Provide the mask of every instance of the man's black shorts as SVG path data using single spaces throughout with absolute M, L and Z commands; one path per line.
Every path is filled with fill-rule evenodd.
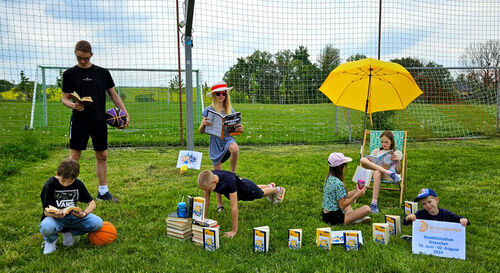
M 90 136 L 92 139 L 93 147 L 95 151 L 102 151 L 107 150 L 107 125 L 105 121 L 71 121 L 70 124 L 69 134 L 70 142 L 70 149 L 79 150 L 86 150 L 88 141 Z

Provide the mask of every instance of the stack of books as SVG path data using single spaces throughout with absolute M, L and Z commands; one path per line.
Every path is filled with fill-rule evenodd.
M 192 218 L 182 218 L 178 217 L 176 212 L 172 212 L 174 213 L 169 214 L 166 220 L 167 230 L 167 236 L 173 238 L 181 240 L 185 240 L 189 239 L 192 235 L 191 222 Z
M 219 227 L 217 221 L 210 219 L 204 218 L 206 219 L 201 220 L 197 220 L 193 219 L 191 228 L 193 237 L 192 238 L 192 239 L 194 243 L 199 245 L 203 245 L 203 229 L 204 227 L 208 227 L 212 228 Z

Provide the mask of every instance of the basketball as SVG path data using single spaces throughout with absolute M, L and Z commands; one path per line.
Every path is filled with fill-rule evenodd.
M 110 108 L 106 113 L 106 120 L 107 124 L 113 127 L 119 127 L 125 124 L 126 122 L 126 117 L 124 111 L 118 108 Z
M 114 242 L 117 236 L 116 228 L 110 222 L 104 221 L 103 220 L 103 225 L 99 230 L 91 232 L 88 235 L 89 240 L 90 244 L 95 245 L 106 245 L 111 243 Z

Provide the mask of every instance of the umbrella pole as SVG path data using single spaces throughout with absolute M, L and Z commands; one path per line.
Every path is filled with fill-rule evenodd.
M 363 156 L 363 148 L 365 141 L 366 133 L 365 135 L 366 126 L 366 122 L 368 107 L 369 97 L 370 93 L 370 89 L 372 73 L 372 69 L 370 66 L 369 71 L 370 71 L 369 75 L 369 79 L 367 95 L 365 107 L 365 111 L 363 127 L 362 134 L 363 134 L 362 145 L 363 145 L 360 150 L 360 160 Z

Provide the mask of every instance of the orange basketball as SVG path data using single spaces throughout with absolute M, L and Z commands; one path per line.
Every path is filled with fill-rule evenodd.
M 91 232 L 88 235 L 89 240 L 90 244 L 95 245 L 105 245 L 114 242 L 117 236 L 117 232 L 115 227 L 110 222 L 104 221 L 103 220 L 103 225 L 99 230 Z

